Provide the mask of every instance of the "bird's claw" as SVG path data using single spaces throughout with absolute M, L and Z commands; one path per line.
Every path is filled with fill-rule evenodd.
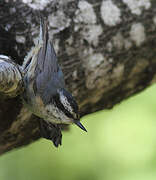
M 53 124 L 42 119 L 40 119 L 40 132 L 42 137 L 48 139 L 52 141 L 55 146 L 56 147 L 57 147 L 62 144 L 62 138 L 61 127 L 59 125 L 55 124 Z

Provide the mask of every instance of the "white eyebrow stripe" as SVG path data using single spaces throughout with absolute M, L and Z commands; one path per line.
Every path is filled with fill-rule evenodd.
M 65 109 L 71 113 L 73 113 L 73 109 L 67 99 L 68 98 L 64 96 L 62 92 L 60 92 L 60 100 Z

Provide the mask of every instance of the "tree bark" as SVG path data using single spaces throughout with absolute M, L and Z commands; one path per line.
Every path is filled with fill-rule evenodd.
M 0 0 L 0 53 L 12 57 L 20 66 L 24 58 L 32 47 L 36 38 L 39 33 L 39 21 L 38 14 L 39 12 L 47 18 L 49 22 L 49 32 L 59 59 L 59 63 L 62 67 L 65 76 L 66 86 L 76 98 L 80 107 L 81 116 L 99 110 L 111 108 L 116 104 L 132 95 L 141 91 L 156 81 L 156 2 L 153 0 L 121 0 L 117 1 L 113 0 L 99 0 L 95 1 L 91 0 L 52 0 L 39 2 L 38 0 L 32 2 L 25 0 L 16 0 L 14 1 Z M 7 98 L 1 95 L 0 104 L 0 154 L 29 143 L 39 138 L 40 134 L 38 128 L 38 118 L 30 113 L 23 105 L 20 96 L 13 98 Z

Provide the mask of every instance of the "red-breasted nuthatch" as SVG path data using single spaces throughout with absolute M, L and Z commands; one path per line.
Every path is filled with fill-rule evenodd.
M 24 82 L 25 90 L 23 95 L 24 103 L 29 109 L 32 113 L 41 118 L 47 123 L 49 127 L 57 127 L 58 124 L 70 124 L 74 123 L 83 130 L 86 131 L 84 127 L 80 122 L 78 106 L 75 100 L 71 94 L 65 89 L 65 85 L 64 78 L 62 71 L 58 64 L 56 54 L 51 41 L 49 40 L 47 23 L 41 20 L 40 29 L 40 34 L 38 42 L 36 45 L 27 56 L 23 64 L 24 78 Z M 56 143 L 53 141 L 56 146 L 61 143 L 58 139 Z M 44 137 L 47 136 L 45 132 L 44 133 Z M 47 137 L 48 139 L 51 137 Z

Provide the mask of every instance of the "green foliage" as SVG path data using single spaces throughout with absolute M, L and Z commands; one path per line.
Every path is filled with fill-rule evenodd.
M 57 149 L 52 146 L 51 142 L 43 139 L 30 145 L 6 154 L 0 157 L 0 180 L 60 180 L 120 180 L 156 180 L 156 86 L 153 86 L 140 94 L 125 101 L 119 105 L 118 105 L 112 110 L 103 111 L 84 117 L 82 121 L 85 127 L 87 127 L 88 133 L 82 131 L 73 125 L 70 131 L 63 133 L 63 146 Z

